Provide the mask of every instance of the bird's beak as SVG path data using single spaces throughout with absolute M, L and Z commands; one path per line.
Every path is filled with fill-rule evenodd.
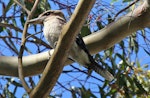
M 37 17 L 39 18 L 32 19 L 27 22 L 30 24 L 43 24 L 43 22 L 46 17 L 47 16 L 43 16 L 41 17 Z

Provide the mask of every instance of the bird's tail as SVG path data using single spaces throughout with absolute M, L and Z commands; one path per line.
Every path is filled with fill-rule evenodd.
M 96 72 L 106 79 L 106 80 L 111 81 L 115 78 L 114 77 L 109 71 L 105 69 L 97 63 L 95 62 L 93 62 L 95 63 L 90 65 L 90 69 L 94 70 Z

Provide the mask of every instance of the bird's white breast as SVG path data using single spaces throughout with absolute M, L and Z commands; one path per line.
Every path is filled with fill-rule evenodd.
M 48 19 L 44 21 L 44 35 L 47 40 L 50 44 L 52 48 L 55 48 L 56 42 L 57 42 L 61 32 L 62 28 L 64 24 L 64 23 L 63 21 L 59 19 L 54 17 L 52 17 L 48 18 Z M 90 63 L 89 60 L 87 53 L 82 49 L 78 46 L 76 42 L 74 42 L 73 45 L 70 50 L 70 53 L 69 53 L 72 58 L 73 59 L 78 62 L 82 65 L 85 65 Z
M 52 19 L 50 19 L 44 22 L 44 31 L 43 29 L 44 35 L 46 39 L 54 49 L 56 42 L 57 42 L 62 29 L 63 24 L 61 24 L 59 20 L 56 18 Z

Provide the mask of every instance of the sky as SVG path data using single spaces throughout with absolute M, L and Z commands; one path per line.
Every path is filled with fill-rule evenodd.
M 62 83 L 63 83 L 63 85 L 69 88 L 74 88 L 74 86 L 79 86 L 80 88 L 81 84 L 76 81 L 78 81 L 78 77 L 84 81 L 86 79 L 86 75 L 82 73 L 78 73 L 66 74 L 62 73 L 58 81 Z M 50 94 L 54 95 L 57 94 L 59 98 L 59 96 L 62 96 L 62 98 L 70 98 L 71 96 L 71 94 L 67 92 L 66 93 L 64 89 L 60 89 L 60 85 L 58 83 L 55 85 L 59 85 L 54 88 L 52 93 Z M 146 64 L 149 63 L 149 55 L 146 54 L 143 49 L 140 48 L 138 55 L 140 58 L 140 60 L 139 60 L 142 64 Z M 95 81 L 95 85 L 92 85 L 93 91 L 97 91 L 99 89 L 96 84 L 98 81 L 99 83 L 99 81 L 93 78 L 92 77 L 89 81 L 89 83 L 84 83 L 86 84 L 82 83 L 83 84 L 88 88 L 90 88 L 91 87 L 90 82 L 90 80 L 93 84 Z M 15 87 L 15 86 L 9 84 L 9 82 L 5 79 L 0 79 L 4 81 L 0 81 L 1 84 L 6 86 L 9 86 L 10 91 L 14 91 Z M 18 87 L 16 95 L 17 98 L 21 98 L 22 96 L 25 92 L 23 88 Z M 0 48 L 2 51 L 3 49 L 3 54 L 8 55 L 8 56 L 12 55 L 11 51 L 8 50 L 10 49 L 5 49 L 5 47 L 1 47 Z M 122 9 L 119 7 L 123 7 L 119 5 L 121 5 L 121 0 L 120 1 L 115 3 L 115 6 L 113 5 L 109 8 L 115 7 L 117 9 L 117 8 Z M 27 44 L 27 45 L 32 48 L 29 49 L 32 51 L 34 51 L 33 54 L 37 53 L 35 52 L 33 47 L 37 47 L 32 45 L 34 44 Z M 72 67 L 68 66 L 67 65 L 64 69 L 64 71 L 71 70 L 75 70 Z M 51 5 L 51 9 L 53 9 L 54 10 L 60 8 L 57 5 L 53 4 Z M 81 69 L 82 70 L 84 70 L 85 69 L 78 64 L 77 63 L 73 63 L 73 65 Z M 18 82 L 20 82 L 20 80 L 18 78 L 14 77 L 11 78 L 12 82 L 14 80 Z M 38 78 L 39 77 L 35 76 L 34 75 L 33 80 L 37 82 Z M 29 30 L 30 32 L 33 31 L 33 26 L 29 27 Z M 93 74 L 97 77 L 98 77 L 103 80 L 103 78 L 102 77 L 97 75 L 98 74 Z M 107 0 L 104 2 L 110 3 L 111 6 L 111 0 Z M 4 43 L 0 40 L 0 45 L 3 46 Z M 131 57 L 134 62 L 135 59 L 135 55 L 132 56 L 134 57 Z M 0 9 L 0 16 L 2 15 L 2 11 L 1 10 L 3 9 Z M 144 40 L 141 39 L 141 44 L 143 44 Z M 9 0 L 5 0 L 6 5 L 7 4 Z M 66 17 L 67 17 L 67 13 L 66 15 L 65 10 L 62 11 L 64 12 Z M 39 34 L 39 37 L 44 36 L 41 34 Z M 98 98 L 99 96 L 99 94 L 95 93 Z M 64 92 L 63 95 L 59 95 L 59 94 L 63 93 L 61 92 Z M 103 55 L 104 53 L 102 52 L 99 54 Z M 118 59 L 118 64 L 120 61 L 120 59 Z M 9 14 L 8 12 L 8 15 L 11 14 L 11 10 Z M 2 8 L 2 5 L 0 5 L 0 8 Z M 95 28 L 91 29 L 94 31 Z M 43 37 L 42 40 L 44 40 L 46 41 Z M 75 2 L 76 2 L 76 0 L 72 0 Z M 41 26 L 38 25 L 40 29 Z M 19 48 L 19 43 L 18 45 L 18 50 Z M 28 53 L 24 55 L 29 55 Z M 149 69 L 150 69 L 150 67 L 146 68 Z M 107 9 L 103 8 L 106 10 L 109 10 Z M 0 93 L 2 93 L 1 91 L 0 89 Z M 29 81 L 28 79 L 25 80 Z M 21 36 L 21 34 L 18 35 Z M 51 2 L 50 0 L 48 1 Z M 110 13 L 112 12 L 107 12 Z M 2 33 L 1 36 L 3 35 Z M 64 0 L 60 0 L 62 1 Z M 19 21 L 18 19 L 17 21 Z M 47 51 L 46 49 L 45 51 Z M 117 50 L 116 52 L 118 52 Z

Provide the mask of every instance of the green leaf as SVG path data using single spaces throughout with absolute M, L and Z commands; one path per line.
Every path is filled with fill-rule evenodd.
M 136 64 L 139 69 L 141 67 L 140 63 L 138 59 L 136 59 Z
M 120 88 L 123 88 L 121 87 L 126 86 L 126 80 L 125 76 L 121 73 L 120 73 L 118 81 L 120 83 L 118 83 Z
M 50 4 L 46 2 L 48 2 L 48 0 L 41 0 L 40 5 L 39 3 L 39 8 L 43 10 L 44 11 L 51 9 Z
M 28 94 L 26 93 L 24 94 L 23 94 L 22 98 L 27 98 L 28 96 Z
M 119 0 L 112 0 L 111 3 L 117 2 Z
M 83 85 L 81 89 L 80 87 L 81 93 L 81 98 L 96 98 L 96 96 L 92 93 L 90 89 L 86 90 L 84 86 Z
M 104 27 L 100 21 L 97 21 L 96 23 L 98 27 L 99 31 L 100 30 L 103 28 L 104 28 Z
M 134 82 L 138 88 L 139 89 L 138 94 L 141 93 L 139 94 L 144 94 L 148 92 L 146 91 L 145 90 L 142 85 L 143 84 L 139 84 L 141 83 L 135 78 L 133 78 Z
M 23 13 L 21 13 L 20 21 L 22 25 L 22 27 L 24 27 L 25 21 L 24 17 L 25 19 L 25 14 Z
M 11 9 L 9 8 L 14 4 L 13 0 L 10 0 L 6 7 L 4 11 L 4 13 L 8 13 L 6 12 Z
M 110 17 L 112 16 L 108 14 L 108 16 L 107 21 L 108 19 L 108 24 L 112 23 L 113 21 L 112 17 Z
M 136 40 L 132 40 L 134 41 L 134 49 L 136 54 L 137 54 L 139 50 L 139 46 L 137 41 Z
M 132 0 L 123 0 L 123 3 L 134 1 Z
M 127 75 L 126 77 L 128 81 L 130 84 L 129 84 L 132 89 L 132 92 L 135 92 L 135 86 L 133 80 L 131 79 L 132 78 Z
M 101 96 L 101 98 L 106 98 L 106 97 L 105 93 L 104 88 L 103 88 L 99 86 L 99 92 Z
M 0 28 L 0 34 L 3 30 L 3 27 L 1 25 Z
M 126 54 L 125 49 L 125 42 L 122 40 L 119 44 L 123 52 L 122 54 L 125 55 Z
M 73 98 L 77 98 L 76 95 L 75 91 L 73 90 L 71 91 L 72 97 Z
M 126 65 L 121 67 L 125 67 L 129 66 L 129 65 L 126 60 L 126 58 L 118 53 L 116 53 L 116 57 L 117 55 L 122 61 L 123 59 L 123 65 Z
M 81 36 L 83 37 L 88 35 L 92 33 L 91 32 L 89 26 L 83 26 L 81 30 Z

